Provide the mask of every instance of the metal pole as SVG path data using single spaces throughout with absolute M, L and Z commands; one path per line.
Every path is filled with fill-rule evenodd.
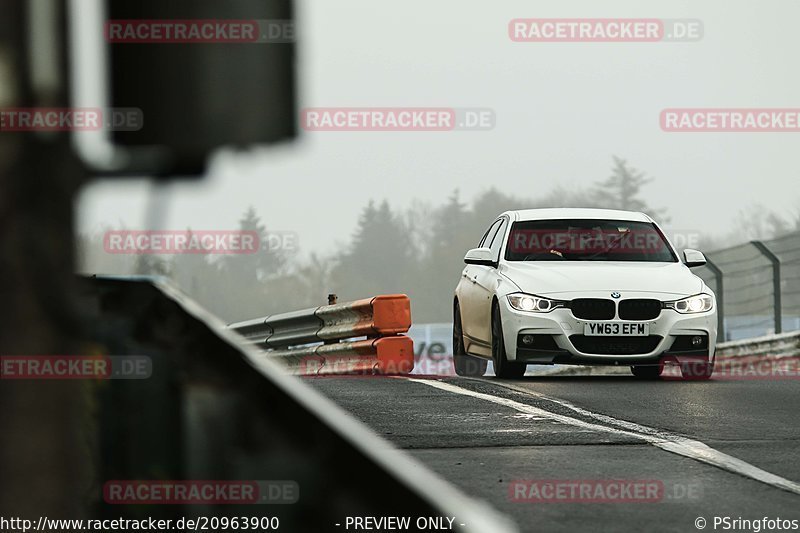
M 779 257 L 772 252 L 762 241 L 751 241 L 751 244 L 760 252 L 772 263 L 773 275 L 774 316 L 774 324 L 775 333 L 782 333 L 782 309 L 781 286 L 781 266 Z
M 706 267 L 714 273 L 716 282 L 716 296 L 718 312 L 717 313 L 718 321 L 717 342 L 725 342 L 724 319 L 724 295 L 723 272 L 719 267 L 706 256 Z

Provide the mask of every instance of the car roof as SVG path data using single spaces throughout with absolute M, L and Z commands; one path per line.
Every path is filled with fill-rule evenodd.
M 600 219 L 634 221 L 649 222 L 654 222 L 648 215 L 640 212 L 607 209 L 585 208 L 539 208 L 535 209 L 528 209 L 508 211 L 503 213 L 510 216 L 512 221 L 544 220 L 555 219 Z

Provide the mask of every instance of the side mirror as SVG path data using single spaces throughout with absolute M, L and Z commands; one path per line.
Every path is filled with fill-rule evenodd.
M 701 266 L 705 265 L 707 262 L 704 255 L 699 251 L 692 249 L 686 249 L 683 251 L 684 263 L 689 268 Z
M 468 251 L 463 259 L 466 264 L 497 267 L 497 263 L 493 261 L 491 249 L 483 246 L 482 248 L 475 248 Z

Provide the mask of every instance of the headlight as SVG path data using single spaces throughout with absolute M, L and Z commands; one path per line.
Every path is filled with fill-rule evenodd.
M 707 294 L 701 294 L 671 302 L 666 302 L 665 307 L 669 309 L 673 309 L 680 313 L 685 314 L 698 313 L 710 311 L 713 307 L 713 297 Z
M 565 302 L 543 298 L 538 296 L 521 293 L 507 295 L 511 307 L 519 311 L 534 312 L 540 312 L 545 313 L 557 308 L 564 307 Z

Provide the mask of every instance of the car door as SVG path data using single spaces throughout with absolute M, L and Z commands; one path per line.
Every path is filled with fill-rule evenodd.
M 474 335 L 476 339 L 491 347 L 491 318 L 492 302 L 500 277 L 496 267 L 484 266 L 475 266 L 476 270 L 473 301 L 475 316 Z M 493 236 L 491 242 L 483 245 L 491 248 L 493 260 L 497 263 L 508 226 L 508 221 L 504 216 L 497 231 Z
M 482 275 L 487 267 L 467 264 L 462 273 L 462 278 L 460 284 L 459 298 L 465 346 L 466 350 L 471 353 L 486 354 L 486 341 L 478 337 L 481 326 L 481 314 L 479 310 L 482 303 L 483 290 L 477 283 L 478 278 Z M 477 247 L 488 246 L 498 231 L 502 221 L 498 219 L 492 223 Z

